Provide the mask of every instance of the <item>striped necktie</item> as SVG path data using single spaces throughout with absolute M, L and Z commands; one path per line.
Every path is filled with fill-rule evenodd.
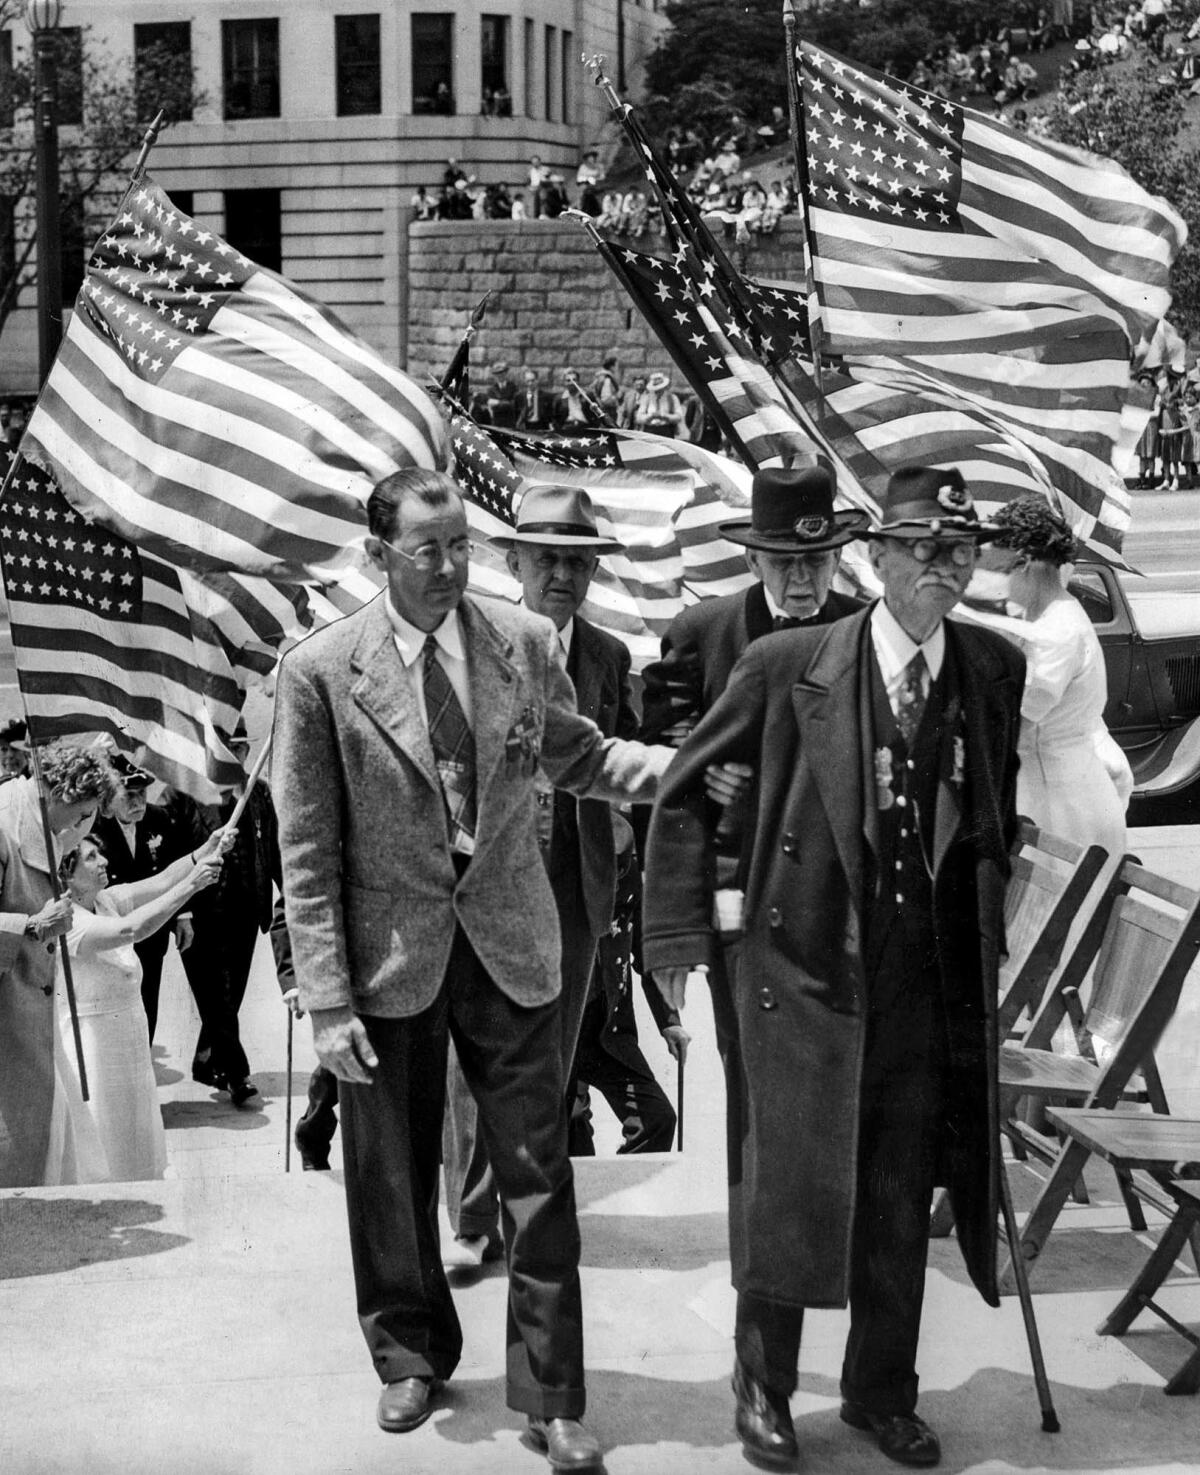
M 459 848 L 462 838 L 473 839 L 476 825 L 476 760 L 474 739 L 450 680 L 437 658 L 438 643 L 434 634 L 429 634 L 423 646 L 423 681 L 429 734 L 449 818 L 451 849 Z

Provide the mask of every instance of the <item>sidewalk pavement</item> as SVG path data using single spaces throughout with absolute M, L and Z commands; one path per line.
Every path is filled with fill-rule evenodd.
M 377 1383 L 356 1325 L 340 1171 L 316 1173 L 283 1172 L 287 1026 L 264 939 L 241 1017 L 261 1105 L 241 1112 L 188 1077 L 197 1021 L 176 957 L 168 959 L 157 1062 L 172 1169 L 166 1182 L 0 1193 L 0 1468 L 7 1475 L 392 1475 L 504 1475 L 547 1470 L 544 1459 L 522 1444 L 522 1420 L 503 1405 L 505 1279 L 499 1266 L 460 1282 L 456 1293 L 465 1332 L 464 1361 L 433 1418 L 408 1436 L 384 1436 L 373 1423 Z M 1035 1273 L 1036 1306 L 1062 1434 L 1042 1434 L 1017 1302 L 989 1310 L 969 1286 L 954 1239 L 932 1244 L 921 1354 L 922 1412 L 942 1435 L 946 1472 L 1131 1471 L 1176 1475 L 1200 1470 L 1200 1402 L 1164 1396 L 1161 1385 L 1187 1352 L 1180 1338 L 1149 1316 L 1123 1339 L 1097 1338 L 1093 1330 L 1127 1287 L 1162 1225 L 1152 1213 L 1150 1234 L 1131 1234 L 1111 1175 L 1090 1169 L 1091 1204 L 1068 1206 Z M 723 1093 L 707 998 L 695 980 L 684 1021 L 695 1037 L 688 1067 L 685 1153 L 582 1161 L 577 1166 L 589 1383 L 588 1422 L 606 1446 L 609 1475 L 686 1475 L 747 1469 L 731 1427 L 730 1367 L 733 1294 L 728 1283 L 723 1162 Z M 846 1313 L 810 1313 L 793 1407 L 807 1470 L 846 1475 L 897 1469 L 837 1418 L 837 1383 Z M 1137 836 L 1143 859 L 1186 880 L 1200 876 L 1195 830 Z M 1187 1025 L 1170 1051 L 1175 1079 L 1195 1089 L 1200 986 L 1189 986 Z M 1181 1322 L 1200 1324 L 1200 1285 L 1191 1262 L 1180 1266 L 1162 1297 Z M 307 1022 L 295 1027 L 293 1105 L 298 1115 L 313 1055 Z M 638 1000 L 646 1050 L 673 1099 L 675 1069 Z M 1012 1171 L 1019 1213 L 1037 1191 L 1032 1172 Z M 620 1135 L 598 1104 L 599 1144 L 611 1152 Z

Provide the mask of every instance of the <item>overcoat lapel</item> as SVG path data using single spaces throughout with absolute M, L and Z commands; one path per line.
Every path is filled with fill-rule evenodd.
M 387 596 L 384 592 L 369 606 L 370 617 L 352 656 L 352 666 L 360 673 L 352 688 L 352 696 L 363 712 L 389 734 L 439 796 L 441 788 L 427 728 L 406 681 L 384 604 Z
M 872 841 L 868 828 L 874 809 L 869 804 L 870 743 L 853 740 L 855 734 L 872 731 L 870 723 L 862 727 L 860 661 L 868 612 L 834 623 L 793 689 L 793 705 L 800 733 L 800 751 L 822 755 L 810 766 L 853 898 L 861 899 L 863 880 L 863 833 Z
M 601 661 L 597 659 L 592 629 L 588 623 L 576 617 L 573 639 L 574 670 L 572 677 L 576 692 L 577 708 L 583 714 L 594 718 L 599 709 L 601 677 Z

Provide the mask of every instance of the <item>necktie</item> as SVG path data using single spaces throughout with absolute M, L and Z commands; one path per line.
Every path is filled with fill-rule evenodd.
M 773 630 L 777 631 L 807 626 L 815 621 L 815 616 L 804 618 L 784 616 L 780 615 L 773 618 Z
M 924 678 L 928 668 L 923 652 L 918 650 L 906 667 L 897 697 L 897 723 L 906 744 L 910 746 L 921 721 L 926 702 Z
M 452 849 L 464 838 L 473 839 L 476 821 L 476 773 L 474 740 L 461 706 L 448 677 L 437 658 L 438 642 L 431 633 L 423 645 L 423 681 L 429 734 L 448 814 Z

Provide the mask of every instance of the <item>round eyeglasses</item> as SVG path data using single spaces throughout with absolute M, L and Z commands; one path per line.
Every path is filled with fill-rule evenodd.
M 930 538 L 912 540 L 900 538 L 892 540 L 903 546 L 918 563 L 930 564 L 943 555 L 947 555 L 951 563 L 960 568 L 968 567 L 975 562 L 978 551 L 976 543 L 968 540 L 946 540 Z
M 469 539 L 464 538 L 455 540 L 444 547 L 434 544 L 424 545 L 410 553 L 394 543 L 380 539 L 380 543 L 411 563 L 418 572 L 431 573 L 440 569 L 448 556 L 453 564 L 460 565 L 469 562 L 475 544 Z

